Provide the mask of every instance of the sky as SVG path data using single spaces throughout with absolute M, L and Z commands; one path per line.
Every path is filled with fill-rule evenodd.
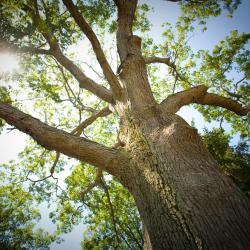
M 233 19 L 227 18 L 225 14 L 219 17 L 210 19 L 208 22 L 208 31 L 204 33 L 196 32 L 194 37 L 192 37 L 190 41 L 194 50 L 204 49 L 211 49 L 219 41 L 229 34 L 230 30 L 236 29 L 242 32 L 250 32 L 249 24 L 250 22 L 249 14 L 250 8 L 250 0 L 242 0 L 243 4 L 238 9 L 235 13 Z M 145 0 L 145 2 L 154 7 L 154 12 L 149 14 L 149 18 L 153 25 L 153 26 L 149 34 L 157 40 L 161 41 L 160 33 L 162 32 L 161 23 L 168 21 L 172 22 L 177 20 L 179 12 L 177 4 L 161 0 Z M 16 130 L 8 133 L 4 133 L 0 135 L 0 163 L 6 162 L 12 159 L 16 159 L 17 155 L 24 147 L 27 136 Z M 84 226 L 82 225 L 76 227 L 71 233 L 64 236 L 65 241 L 61 245 L 52 244 L 51 249 L 54 250 L 68 250 L 66 249 L 76 250 L 80 249 L 80 242 L 82 238 L 82 231 Z M 218 123 L 206 124 L 204 120 L 199 112 L 189 107 L 185 107 L 180 110 L 178 114 L 182 116 L 189 124 L 193 118 L 200 133 L 205 126 L 210 128 L 218 126 Z M 47 213 L 44 213 L 42 222 L 38 225 L 44 225 L 50 231 L 54 229 L 48 218 Z M 6 58 L 3 58 L 0 54 L 0 68 L 7 64 Z M 16 64 L 15 59 L 12 63 L 8 62 L 8 65 Z M 229 126 L 227 123 L 223 125 L 227 130 Z M 239 137 L 235 136 L 234 140 L 237 141 Z M 46 210 L 45 206 L 41 207 Z

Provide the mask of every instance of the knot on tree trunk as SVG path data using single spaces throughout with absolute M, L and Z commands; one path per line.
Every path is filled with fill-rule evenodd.
M 129 37 L 128 44 L 128 54 L 141 55 L 141 38 L 139 36 L 133 35 Z

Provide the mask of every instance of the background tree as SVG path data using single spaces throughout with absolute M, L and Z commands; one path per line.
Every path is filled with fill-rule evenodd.
M 34 229 L 36 220 L 37 222 L 40 218 L 39 210 L 34 208 L 34 203 L 32 195 L 22 190 L 22 187 L 16 185 L 14 186 L 10 184 L 8 185 L 1 185 L 0 190 L 0 245 L 1 249 L 11 249 L 15 250 L 22 249 L 49 249 L 49 245 L 56 240 L 56 235 L 51 235 L 43 230 L 41 229 Z M 3 178 L 5 174 L 1 172 L 1 183 L 6 182 L 6 178 Z
M 223 172 L 231 177 L 240 188 L 248 195 L 250 190 L 250 158 L 248 141 L 246 138 L 242 138 L 240 142 L 235 146 L 230 146 L 230 136 L 220 129 L 215 129 L 211 131 L 205 130 L 203 137 L 204 141 L 208 148 L 210 152 L 219 164 L 220 167 Z
M 145 3 L 138 7 L 137 1 L 81 1 L 74 3 L 70 0 L 58 1 L 1 1 L 1 42 L 3 49 L 22 54 L 22 62 L 26 73 L 19 76 L 17 86 L 1 87 L 0 118 L 31 136 L 40 146 L 30 141 L 21 156 L 21 163 L 16 163 L 12 166 L 21 181 L 29 183 L 28 190 L 36 199 L 53 201 L 58 198 L 63 201 L 62 210 L 58 205 L 58 212 L 50 216 L 62 221 L 59 231 L 67 230 L 82 211 L 85 197 L 93 189 L 94 201 L 99 197 L 109 206 L 110 216 L 105 225 L 112 224 L 114 235 L 109 234 L 104 226 L 105 238 L 100 244 L 112 244 L 116 247 L 129 246 L 126 242 L 132 236 L 141 247 L 140 232 L 127 233 L 128 227 L 122 229 L 114 209 L 119 207 L 119 203 L 112 201 L 112 193 L 108 188 L 119 189 L 102 171 L 114 176 L 133 196 L 144 225 L 145 248 L 162 249 L 246 249 L 249 245 L 249 201 L 230 179 L 223 175 L 201 140 L 196 130 L 175 114 L 184 105 L 195 104 L 207 119 L 224 119 L 231 123 L 234 130 L 247 135 L 247 114 L 249 109 L 246 102 L 248 88 L 246 81 L 249 77 L 249 52 L 244 48 L 250 36 L 233 31 L 211 51 L 202 50 L 195 54 L 188 43 L 188 37 L 194 29 L 193 25 L 198 22 L 205 31 L 205 18 L 219 15 L 222 8 L 226 8 L 231 15 L 240 1 L 180 1 L 182 13 L 175 26 L 165 22 L 165 43 L 157 45 L 144 34 L 150 27 L 145 15 L 149 8 Z M 91 66 L 90 60 L 84 63 L 73 59 L 72 47 L 86 37 L 101 69 Z M 74 165 L 66 156 L 74 158 L 95 167 L 95 175 L 86 164 L 77 165 L 66 182 L 66 192 L 55 175 L 63 171 L 67 165 Z M 168 66 L 169 73 L 160 80 L 155 62 Z M 81 66 L 86 65 L 96 73 L 94 81 Z M 33 99 L 25 106 L 21 105 L 20 99 Z M 124 220 L 139 223 L 137 219 L 124 216 Z M 118 54 L 118 62 L 113 64 L 111 59 L 116 55 L 116 47 Z M 95 196 L 94 189 L 97 185 L 103 190 Z M 106 46 L 103 42 L 109 33 L 110 45 Z M 42 122 L 27 114 L 32 111 L 33 116 L 44 118 Z M 90 246 L 92 235 L 88 235 L 90 240 L 85 240 L 86 247 Z M 105 47 L 109 47 L 113 49 L 109 58 Z M 236 72 L 239 77 L 236 81 L 231 75 Z M 72 202 L 71 198 L 79 203 L 78 207 Z M 67 214 L 73 214 L 70 221 Z M 111 35 L 116 31 L 116 38 Z M 130 210 L 134 209 L 131 202 Z

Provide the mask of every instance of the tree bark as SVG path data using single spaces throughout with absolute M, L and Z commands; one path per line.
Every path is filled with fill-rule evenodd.
M 250 249 L 250 204 L 248 199 L 236 186 L 233 181 L 220 172 L 218 166 L 206 148 L 196 130 L 187 124 L 183 119 L 167 109 L 164 105 L 156 103 L 149 85 L 145 63 L 140 50 L 140 39 L 135 36 L 131 36 L 128 41 L 129 47 L 129 52 L 123 62 L 119 77 L 125 89 L 122 102 L 116 104 L 116 109 L 120 117 L 120 137 L 131 163 L 122 171 L 123 175 L 117 177 L 126 188 L 132 193 L 144 224 L 147 230 L 149 238 L 145 247 L 155 250 L 166 249 L 178 250 L 187 249 L 227 249 L 237 250 Z
M 121 138 L 131 157 L 131 163 L 127 168 L 127 177 L 120 180 L 130 191 L 134 197 L 142 219 L 147 229 L 151 244 L 153 249 L 228 249 L 250 249 L 250 204 L 248 199 L 235 185 L 232 180 L 222 173 L 201 140 L 196 130 L 188 125 L 182 118 L 170 113 L 166 114 L 156 106 L 150 110 L 151 116 L 146 119 L 125 115 L 121 121 Z M 150 247 L 147 241 L 146 249 Z
M 64 131 L 50 126 L 8 104 L 0 101 L 0 117 L 4 119 L 8 123 L 14 126 L 21 131 L 29 135 L 40 145 L 49 150 L 54 150 L 59 153 L 62 153 L 66 155 L 93 165 L 113 175 L 115 174 L 119 175 L 119 165 L 122 164 L 127 165 L 127 157 L 119 149 L 109 148 L 103 145 L 81 137 L 74 135 L 80 131 L 92 120 L 98 118 L 95 116 L 84 121 L 86 122 L 81 124 L 70 133 Z

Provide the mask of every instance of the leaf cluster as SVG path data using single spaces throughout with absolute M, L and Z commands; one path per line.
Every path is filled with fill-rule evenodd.
M 7 184 L 0 186 L 0 242 L 1 249 L 49 249 L 49 245 L 56 240 L 56 236 L 48 233 L 42 229 L 34 229 L 37 222 L 41 217 L 38 209 L 35 208 L 34 204 L 34 200 L 31 194 L 26 191 L 24 191 L 22 185 L 15 185 Z M 1 176 L 0 175 L 3 183 L 2 174 Z
M 250 193 L 250 162 L 249 143 L 246 139 L 242 138 L 240 142 L 235 146 L 230 146 L 230 135 L 226 133 L 220 129 L 214 129 L 210 131 L 205 128 L 203 136 L 203 139 L 214 159 L 218 162 L 221 169 L 225 174 L 229 175 L 240 188 L 249 195 Z

